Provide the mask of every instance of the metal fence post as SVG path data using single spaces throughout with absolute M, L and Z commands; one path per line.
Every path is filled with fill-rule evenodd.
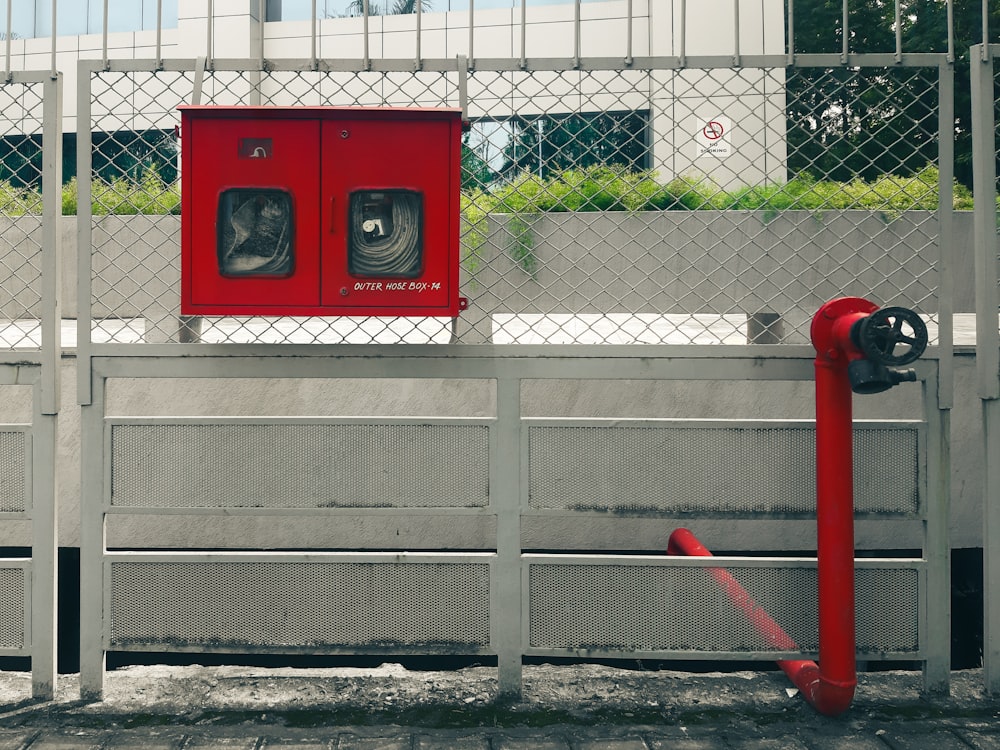
M 105 455 L 103 420 L 105 409 L 104 397 L 106 380 L 96 375 L 92 380 L 91 403 L 81 406 L 81 520 L 80 533 L 81 575 L 80 592 L 80 695 L 83 700 L 100 701 L 103 697 L 105 662 L 104 639 L 104 599 L 103 560 L 105 548 L 104 477 Z
M 491 498 L 497 514 L 497 557 L 495 575 L 495 588 L 492 598 L 492 624 L 494 644 L 497 651 L 499 694 L 506 697 L 519 697 L 521 693 L 522 664 L 521 660 L 522 604 L 521 579 L 521 491 L 522 483 L 521 448 L 520 379 L 498 378 L 497 383 L 497 414 L 498 432 L 494 470 L 490 472 Z
M 992 591 L 1000 579 L 1000 447 L 1000 335 L 998 329 L 998 292 L 995 113 L 995 78 L 992 48 L 985 44 L 970 50 L 973 127 L 973 149 L 975 216 L 976 352 L 979 395 L 981 399 L 984 437 L 983 556 L 984 593 L 983 654 L 984 676 L 987 691 L 994 695 L 1000 693 L 1000 597 Z
M 941 408 L 939 401 L 941 363 L 939 360 L 936 375 L 923 383 L 924 409 L 928 425 L 927 472 L 927 507 L 925 511 L 925 528 L 924 556 L 927 561 L 926 606 L 926 631 L 922 645 L 926 653 L 924 669 L 924 690 L 928 693 L 947 693 L 949 689 L 950 671 L 951 616 L 950 553 L 948 522 L 950 511 L 950 409 Z
M 31 635 L 32 696 L 37 699 L 50 700 L 54 698 L 57 679 L 56 644 L 57 638 L 57 593 L 58 589 L 57 556 L 58 546 L 56 456 L 56 435 L 57 415 L 44 413 L 43 403 L 44 373 L 34 388 L 33 400 L 35 405 L 33 418 L 31 447 L 32 483 L 32 545 L 31 590 L 32 594 Z
M 58 529 L 57 519 L 56 430 L 60 391 L 61 320 L 59 303 L 61 245 L 60 240 L 62 152 L 62 76 L 56 72 L 43 83 L 43 155 L 42 176 L 43 204 L 41 348 L 42 369 L 33 394 L 34 413 L 32 421 L 32 615 L 31 622 L 32 662 L 32 693 L 35 698 L 50 699 L 54 697 L 57 678 L 56 643 L 58 574 L 57 569 Z

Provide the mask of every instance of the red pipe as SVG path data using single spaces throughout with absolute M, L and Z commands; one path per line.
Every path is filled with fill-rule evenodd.
M 878 309 L 876 305 L 861 298 L 840 298 L 827 303 L 818 311 L 812 322 L 811 337 L 815 349 L 816 399 L 817 559 L 819 600 L 819 664 L 809 661 L 778 661 L 779 665 L 801 692 L 806 700 L 824 715 L 835 716 L 846 710 L 852 702 L 857 682 L 856 671 L 854 568 L 853 469 L 852 391 L 848 373 L 849 362 L 865 357 L 850 335 L 854 325 Z M 796 644 L 769 615 L 759 608 L 742 586 L 724 569 L 708 569 L 736 607 L 745 613 L 758 632 L 776 649 L 797 650 Z M 671 535 L 667 553 L 711 557 L 710 553 L 687 529 L 678 529 Z
M 744 614 L 758 632 L 773 649 L 785 651 L 799 651 L 798 644 L 759 606 L 737 580 L 724 568 L 706 568 L 727 595 L 736 608 Z M 815 662 L 803 660 L 777 660 L 778 665 L 811 703 L 819 677 L 819 670 Z M 678 528 L 670 536 L 667 549 L 667 555 L 711 557 L 712 553 L 686 528 Z
M 854 325 L 877 310 L 877 305 L 859 298 L 840 298 L 827 303 L 815 315 L 811 328 L 811 338 L 817 353 L 815 361 L 817 520 L 817 556 L 819 600 L 819 674 L 812 702 L 821 713 L 835 716 L 850 706 L 857 685 L 855 623 L 852 390 L 848 374 L 849 362 L 865 357 L 850 335 Z

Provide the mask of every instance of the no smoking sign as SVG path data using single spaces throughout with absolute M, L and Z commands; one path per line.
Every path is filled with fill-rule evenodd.
M 702 157 L 712 156 L 717 157 L 729 156 L 731 152 L 730 135 L 732 125 L 730 118 L 720 115 L 701 122 L 699 131 L 695 134 L 698 147 L 697 156 Z

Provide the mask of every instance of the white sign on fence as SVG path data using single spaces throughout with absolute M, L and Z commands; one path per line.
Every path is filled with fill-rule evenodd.
M 730 117 L 719 115 L 710 119 L 702 121 L 696 136 L 698 157 L 728 157 L 731 153 L 731 147 L 730 134 L 732 125 Z

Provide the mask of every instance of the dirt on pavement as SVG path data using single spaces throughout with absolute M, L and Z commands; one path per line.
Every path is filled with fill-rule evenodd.
M 1000 703 L 985 694 L 982 669 L 952 672 L 950 695 L 922 695 L 923 674 L 913 671 L 861 672 L 853 708 L 836 720 L 821 716 L 806 703 L 780 671 L 745 671 L 702 673 L 624 668 L 597 664 L 525 665 L 521 699 L 498 701 L 496 668 L 475 666 L 448 671 L 411 670 L 392 662 L 373 668 L 346 667 L 310 669 L 227 666 L 132 666 L 107 672 L 103 702 L 81 703 L 78 675 L 65 675 L 60 681 L 55 702 L 30 702 L 30 674 L 0 671 L 0 725 L 9 728 L 33 726 L 99 728 L 180 725 L 272 725 L 294 727 L 391 725 L 436 728 L 665 725 L 694 726 L 707 723 L 760 726 L 794 723 L 803 733 L 844 732 L 844 722 L 900 721 L 949 718 L 988 724 L 1000 717 Z

